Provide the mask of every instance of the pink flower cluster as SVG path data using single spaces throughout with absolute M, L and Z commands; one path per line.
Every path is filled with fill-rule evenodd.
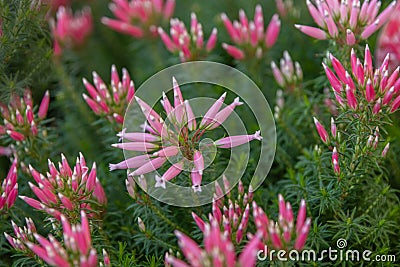
M 400 16 L 398 15 L 400 11 L 400 4 L 397 4 L 397 6 L 386 26 L 382 30 L 378 38 L 376 49 L 376 56 L 377 62 L 381 64 L 388 53 L 390 53 L 391 57 L 391 61 L 389 65 L 389 70 L 392 71 L 398 66 L 400 65 Z
M 29 254 L 33 254 L 45 261 L 49 265 L 61 267 L 70 267 L 74 266 L 83 267 L 93 267 L 98 266 L 98 258 L 96 250 L 92 246 L 92 241 L 89 222 L 84 211 L 80 211 L 80 224 L 71 225 L 65 216 L 61 214 L 61 219 L 63 231 L 63 244 L 50 234 L 47 239 L 36 232 L 36 227 L 31 219 L 26 219 L 27 227 L 21 228 L 13 223 L 14 232 L 16 236 L 15 238 L 5 233 L 5 235 L 10 244 L 16 249 Z M 109 259 L 107 253 L 103 249 L 104 261 L 104 266 L 110 266 Z
M 352 110 L 358 110 L 360 109 L 367 110 L 375 116 L 381 112 L 388 113 L 395 112 L 400 106 L 400 89 L 399 66 L 391 73 L 389 73 L 389 53 L 379 68 L 374 69 L 372 62 L 372 57 L 367 44 L 365 50 L 364 62 L 357 58 L 353 49 L 350 56 L 351 68 L 351 73 L 346 70 L 341 62 L 331 54 L 330 59 L 331 63 L 336 74 L 328 67 L 323 63 L 324 68 L 335 95 L 337 102 L 344 108 L 349 108 Z
M 37 114 L 34 114 L 33 109 L 34 109 L 31 92 L 28 88 L 27 90 L 25 90 L 23 98 L 22 98 L 15 94 L 11 98 L 9 105 L 0 103 L 1 116 L 4 124 L 0 126 L 0 135 L 4 136 L 5 135 L 18 142 L 22 142 L 32 137 L 36 137 L 39 133 L 39 124 L 46 118 L 50 100 L 50 96 L 48 90 L 44 95 L 38 110 Z M 0 154 L 10 156 L 13 151 L 10 147 L 1 147 Z
M 27 225 L 22 228 L 20 227 L 13 222 L 15 221 L 11 221 L 12 224 L 15 237 L 10 236 L 10 235 L 5 232 L 4 233 L 5 236 L 7 240 L 14 249 L 21 251 L 27 251 L 26 242 L 34 242 L 34 236 L 37 232 L 36 227 L 32 219 L 30 218 L 25 218 L 26 224 Z
M 216 128 L 222 124 L 229 116 L 233 112 L 234 108 L 242 104 L 237 97 L 232 103 L 221 109 L 226 96 L 226 92 L 217 100 L 213 104 L 205 114 L 200 123 L 198 123 L 188 100 L 184 100 L 177 81 L 173 78 L 174 105 L 172 105 L 164 92 L 161 103 L 167 115 L 167 121 L 170 123 L 165 123 L 163 118 L 146 103 L 142 99 L 135 97 L 137 103 L 140 107 L 146 119 L 144 127 L 145 132 L 134 132 L 128 133 L 125 129 L 117 135 L 125 140 L 129 140 L 129 142 L 113 144 L 113 146 L 124 150 L 133 151 L 144 152 L 144 154 L 129 158 L 117 164 L 110 164 L 110 170 L 134 168 L 135 170 L 129 173 L 129 176 L 139 176 L 155 171 L 165 164 L 171 157 L 178 156 L 178 160 L 161 176 L 155 175 L 155 187 L 166 188 L 166 182 L 176 177 L 184 170 L 190 170 L 191 179 L 194 191 L 201 191 L 201 184 L 204 168 L 204 158 L 199 146 L 202 137 L 206 132 Z M 226 137 L 215 141 L 214 145 L 219 148 L 229 148 L 241 145 L 256 139 L 261 140 L 262 138 L 258 130 L 254 135 L 242 135 Z
M 171 37 L 167 35 L 161 27 L 158 28 L 158 33 L 166 47 L 170 52 L 175 53 L 179 53 L 180 58 L 182 62 L 204 58 L 210 51 L 214 49 L 217 41 L 217 29 L 213 28 L 212 32 L 209 37 L 205 45 L 205 43 L 202 25 L 198 22 L 196 14 L 192 12 L 191 19 L 190 34 L 187 30 L 183 22 L 178 19 L 171 19 L 170 24 L 170 33 Z
M 258 250 L 260 242 L 260 237 L 256 235 L 247 243 L 238 257 L 237 256 L 232 241 L 221 231 L 217 221 L 212 221 L 211 224 L 204 224 L 204 250 L 198 244 L 189 237 L 179 231 L 175 231 L 175 235 L 177 236 L 179 245 L 188 263 L 171 255 L 166 254 L 166 264 L 169 264 L 175 267 L 197 266 L 201 267 L 212 266 L 228 266 L 251 267 L 256 265 L 256 254 Z
M 227 205 L 224 205 L 223 200 L 219 199 L 212 202 L 212 213 L 209 214 L 209 221 L 211 224 L 215 222 L 221 227 L 225 236 L 230 238 L 235 244 L 241 243 L 246 234 L 250 213 L 250 206 L 249 204 L 252 200 L 253 194 L 250 187 L 248 194 L 244 192 L 243 182 L 239 181 L 238 186 L 238 195 L 237 200 L 229 198 Z M 193 212 L 192 214 L 193 218 L 200 230 L 204 233 L 206 224 L 203 219 Z M 222 189 L 217 187 L 216 188 L 217 195 L 222 195 Z M 225 176 L 224 183 L 229 183 Z M 229 184 L 225 187 L 229 188 Z
M 307 6 L 310 14 L 319 28 L 302 25 L 294 25 L 302 32 L 312 37 L 320 40 L 331 39 L 335 40 L 339 44 L 345 44 L 352 46 L 357 43 L 368 38 L 388 21 L 396 4 L 395 0 L 383 11 L 378 15 L 381 4 L 381 2 L 376 0 L 365 0 L 361 6 L 361 0 L 317 0 L 314 5 L 310 0 L 307 0 Z
M 96 72 L 93 72 L 93 82 L 94 86 L 90 84 L 84 77 L 83 82 L 90 96 L 83 94 L 83 98 L 95 114 L 106 117 L 111 122 L 115 122 L 118 124 L 123 124 L 125 111 L 128 105 L 133 98 L 135 91 L 135 86 L 129 75 L 128 71 L 124 67 L 122 70 L 122 81 L 120 78 L 115 66 L 113 64 L 111 70 L 111 85 L 107 86 L 101 78 Z
M 165 4 L 163 0 L 113 0 L 113 3 L 109 7 L 116 19 L 112 19 L 105 17 L 102 18 L 102 23 L 115 31 L 130 35 L 136 38 L 146 37 L 144 36 L 157 37 L 157 28 L 171 17 L 174 11 L 175 5 L 175 0 L 165 0 Z
M 253 58 L 251 57 L 261 58 L 266 51 L 274 45 L 279 35 L 281 23 L 277 14 L 274 14 L 266 30 L 264 28 L 264 21 L 262 7 L 258 4 L 255 9 L 255 13 L 253 21 L 249 21 L 243 9 L 239 11 L 239 21 L 231 21 L 224 12 L 221 16 L 221 18 L 228 33 L 234 45 L 223 43 L 223 47 L 229 55 L 238 60 L 242 60 L 246 58 Z
M 31 166 L 29 166 L 30 172 L 37 185 L 29 183 L 30 188 L 39 200 L 34 199 L 26 196 L 20 196 L 25 202 L 34 208 L 45 212 L 60 221 L 63 215 L 69 218 L 76 218 L 81 210 L 88 210 L 90 216 L 98 216 L 101 210 L 101 206 L 105 205 L 107 201 L 104 190 L 97 177 L 96 172 L 96 165 L 94 162 L 90 173 L 86 163 L 85 159 L 81 153 L 76 160 L 76 164 L 72 170 L 65 157 L 61 155 L 62 160 L 58 163 L 59 169 L 58 171 L 52 161 L 48 161 L 49 169 L 46 177 L 40 173 Z
M 279 207 L 279 214 L 278 221 L 275 222 L 269 219 L 261 207 L 257 207 L 257 203 L 253 202 L 253 217 L 258 232 L 261 233 L 262 241 L 271 248 L 278 250 L 282 249 L 287 250 L 294 249 L 300 251 L 303 249 L 309 232 L 311 222 L 310 218 L 306 218 L 306 204 L 304 200 L 301 201 L 295 225 L 292 208 L 290 202 L 285 202 L 283 196 L 279 195 L 278 199 Z
M 297 61 L 293 63 L 292 59 L 290 55 L 287 51 L 284 50 L 283 57 L 280 61 L 280 69 L 274 61 L 271 62 L 271 68 L 275 79 L 278 84 L 281 88 L 286 88 L 292 91 L 296 89 L 297 85 L 301 83 L 303 78 L 303 74 L 302 69 L 300 65 Z
M 13 206 L 15 201 L 18 194 L 17 172 L 17 162 L 15 159 L 6 177 L 3 181 L 0 190 L 0 212 L 9 209 Z
M 88 36 L 92 31 L 93 25 L 91 12 L 90 8 L 85 8 L 80 12 L 73 15 L 71 9 L 63 6 L 58 9 L 56 16 L 56 20 L 51 20 L 50 23 L 53 35 L 54 41 L 54 54 L 57 56 L 61 55 L 64 47 L 69 49 L 76 48 L 82 45 L 86 40 Z

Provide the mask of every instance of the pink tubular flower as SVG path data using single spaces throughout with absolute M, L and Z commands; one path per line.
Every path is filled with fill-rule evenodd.
M 106 204 L 106 199 L 104 191 L 96 175 L 96 165 L 94 162 L 91 170 L 86 166 L 86 162 L 82 154 L 80 154 L 73 169 L 72 170 L 65 157 L 61 155 L 61 162 L 58 163 L 59 169 L 58 171 L 52 161 L 48 161 L 49 169 L 46 177 L 37 171 L 31 165 L 29 168 L 31 174 L 37 185 L 29 183 L 31 189 L 38 199 L 37 200 L 24 196 L 20 196 L 26 203 L 35 208 L 43 211 L 59 220 L 62 213 L 69 218 L 76 218 L 76 216 L 82 210 L 94 210 L 88 215 L 97 216 L 102 210 L 102 206 Z
M 52 30 L 54 41 L 54 53 L 57 57 L 62 54 L 62 49 L 65 48 L 71 49 L 76 48 L 84 44 L 88 36 L 92 31 L 93 25 L 91 12 L 90 8 L 86 7 L 80 12 L 73 15 L 71 9 L 61 6 L 58 10 L 56 16 L 56 20 L 51 20 L 50 25 Z
M 92 241 L 88 219 L 84 211 L 80 211 L 80 224 L 71 225 L 67 218 L 63 215 L 60 216 L 63 230 L 63 243 L 60 242 L 50 234 L 47 239 L 36 232 L 33 234 L 34 240 L 25 241 L 25 245 L 32 253 L 40 258 L 48 264 L 53 266 L 68 267 L 72 266 L 87 267 L 93 267 L 98 266 L 98 259 L 96 250 L 92 246 Z
M 5 211 L 9 209 L 13 206 L 18 194 L 17 172 L 17 162 L 18 161 L 14 160 L 8 173 L 6 178 L 3 180 L 2 185 L 0 189 L 0 212 Z
M 111 70 L 111 81 L 109 86 L 105 84 L 97 73 L 93 71 L 93 82 L 94 86 L 88 82 L 84 77 L 83 79 L 83 83 L 86 88 L 89 95 L 83 94 L 83 98 L 95 114 L 106 117 L 110 122 L 115 122 L 118 124 L 123 124 L 123 116 L 128 105 L 133 98 L 135 93 L 135 87 L 133 81 L 132 81 L 128 72 L 124 67 L 122 70 L 122 80 L 120 77 L 116 69 L 115 65 L 112 65 Z
M 359 42 L 368 38 L 388 21 L 395 8 L 396 1 L 394 1 L 384 10 L 378 15 L 381 2 L 374 0 L 375 1 L 364 0 L 362 5 L 360 1 L 334 0 L 314 0 L 316 1 L 307 0 L 308 11 L 319 28 L 301 25 L 294 25 L 302 32 L 314 38 L 322 40 L 331 39 L 341 45 L 345 45 L 352 46 Z
M 205 167 L 203 151 L 204 147 L 199 146 L 203 136 L 207 132 L 212 130 L 222 124 L 233 111 L 234 107 L 242 105 L 238 98 L 224 108 L 222 107 L 226 94 L 223 94 L 209 109 L 204 116 L 200 123 L 198 123 L 191 107 L 189 101 L 183 99 L 182 94 L 177 81 L 173 77 L 173 93 L 174 97 L 172 103 L 164 93 L 161 103 L 166 113 L 166 119 L 164 119 L 147 104 L 142 99 L 135 97 L 136 101 L 146 118 L 146 127 L 144 132 L 138 132 L 130 133 L 125 130 L 118 134 L 123 140 L 128 140 L 129 142 L 114 144 L 113 146 L 121 149 L 140 152 L 144 152 L 116 164 L 110 164 L 110 170 L 119 169 L 135 169 L 129 172 L 129 176 L 140 176 L 154 171 L 165 165 L 168 158 L 174 158 L 168 161 L 173 164 L 164 174 L 155 176 L 155 187 L 166 188 L 166 182 L 172 179 L 184 171 L 190 172 L 194 191 L 201 191 L 201 183 L 203 174 Z M 262 138 L 258 130 L 254 135 L 242 135 L 226 137 L 209 144 L 209 146 L 215 145 L 221 148 L 228 148 L 241 145 L 256 139 L 261 140 Z
M 303 74 L 301 66 L 298 62 L 293 62 L 288 52 L 284 50 L 283 57 L 280 61 L 280 69 L 274 61 L 271 62 L 271 67 L 273 75 L 276 81 L 281 88 L 286 88 L 290 91 L 295 90 L 299 84 L 301 84 L 303 78 Z
M 382 30 L 378 37 L 377 41 L 376 50 L 376 55 L 377 61 L 380 65 L 383 62 L 387 54 L 390 53 L 391 57 L 391 61 L 388 68 L 390 72 L 395 70 L 400 64 L 400 18 L 398 15 L 400 11 L 400 6 L 398 3 L 395 11 L 384 28 Z
M 311 223 L 311 219 L 306 217 L 306 204 L 304 200 L 301 201 L 297 217 L 296 224 L 294 222 L 294 217 L 291 205 L 289 202 L 285 202 L 283 197 L 280 194 L 278 199 L 279 209 L 279 216 L 277 221 L 275 222 L 269 219 L 263 210 L 253 201 L 253 215 L 256 226 L 258 232 L 262 234 L 262 242 L 270 248 L 277 249 L 283 249 L 287 251 L 293 249 L 299 251 L 303 249 L 307 238 Z M 294 235 L 296 238 L 293 240 Z
M 170 24 L 170 37 L 160 26 L 158 29 L 158 33 L 161 39 L 168 50 L 173 53 L 179 53 L 179 56 L 182 62 L 201 59 L 205 58 L 210 51 L 214 49 L 217 39 L 217 29 L 213 28 L 212 32 L 208 38 L 207 43 L 204 39 L 204 35 L 201 23 L 198 22 L 196 14 L 192 12 L 191 19 L 190 34 L 187 30 L 183 22 L 178 19 L 171 19 Z
M 314 117 L 313 116 L 315 126 L 316 126 L 317 131 L 321 139 L 324 143 L 328 143 L 329 139 L 328 133 L 327 132 L 323 125 Z
M 336 147 L 333 148 L 332 157 L 332 163 L 334 168 L 334 172 L 337 174 L 340 174 L 339 157 L 339 155 L 337 151 Z
M 136 38 L 149 37 L 155 37 L 158 35 L 157 28 L 170 19 L 173 14 L 175 6 L 175 0 L 151 0 L 113 0 L 109 7 L 116 19 L 112 19 L 105 17 L 102 18 L 102 23 L 108 27 L 118 32 L 130 35 Z
M 174 231 L 178 239 L 178 243 L 187 262 L 187 263 L 170 255 L 166 254 L 166 263 L 170 264 L 175 267 L 196 266 L 202 267 L 211 266 L 230 266 L 251 267 L 256 265 L 257 259 L 257 253 L 260 242 L 259 235 L 255 235 L 245 246 L 237 258 L 232 241 L 221 232 L 218 224 L 214 221 L 213 223 L 204 225 L 204 250 L 198 244 L 189 237 L 178 231 Z
M 381 112 L 391 113 L 396 111 L 400 105 L 400 87 L 399 68 L 395 69 L 392 73 L 389 73 L 390 58 L 388 53 L 382 64 L 374 70 L 371 53 L 367 44 L 366 46 L 363 60 L 357 57 L 353 49 L 350 56 L 351 67 L 351 71 L 347 71 L 338 59 L 331 55 L 330 58 L 334 71 L 324 64 L 325 71 L 332 88 L 341 101 L 340 105 L 355 111 L 359 106 L 366 107 L 374 116 Z
M 254 57 L 261 58 L 266 51 L 274 45 L 278 37 L 280 30 L 280 25 L 281 23 L 277 14 L 273 15 L 272 19 L 266 29 L 264 29 L 264 21 L 262 7 L 258 4 L 255 9 L 255 13 L 253 21 L 249 21 L 243 9 L 239 11 L 239 21 L 233 21 L 233 24 L 225 13 L 221 14 L 221 18 L 227 31 L 231 38 L 234 45 L 223 44 L 223 48 L 233 57 L 238 60 L 242 60 L 246 58 Z

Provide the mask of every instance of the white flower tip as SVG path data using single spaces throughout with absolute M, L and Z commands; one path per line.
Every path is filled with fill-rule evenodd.
M 333 153 L 337 153 L 337 148 L 335 146 L 333 149 Z
M 295 28 L 299 29 L 300 30 L 302 26 L 298 24 L 294 24 Z
M 114 164 L 110 163 L 109 166 L 109 170 L 112 171 L 116 170 L 117 168 L 117 164 Z
M 240 98 L 238 97 L 237 96 L 234 100 L 234 104 L 237 106 L 239 106 L 243 104 L 243 102 L 240 102 Z
M 256 139 L 260 141 L 263 139 L 263 138 L 260 133 L 260 130 L 259 130 L 255 132 L 253 136 L 255 140 Z
M 201 192 L 202 190 L 201 191 L 201 186 L 199 185 L 193 185 L 192 188 L 194 191 L 195 192 Z
M 111 144 L 112 147 L 118 148 L 119 144 L 118 143 L 116 144 Z
M 164 189 L 166 189 L 166 184 L 164 178 L 157 175 L 155 175 L 156 184 L 155 185 L 156 188 L 160 187 Z

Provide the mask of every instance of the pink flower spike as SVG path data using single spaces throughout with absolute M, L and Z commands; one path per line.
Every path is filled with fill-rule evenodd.
M 110 162 L 109 167 L 110 171 L 117 170 L 115 169 L 120 169 L 137 168 L 148 162 L 150 160 L 150 156 L 146 154 L 144 155 L 136 156 L 128 159 L 116 164 L 111 164 Z
M 354 33 L 349 29 L 347 29 L 346 32 L 346 43 L 348 46 L 352 46 L 355 45 L 356 41 L 356 39 Z
M 330 59 L 332 63 L 332 65 L 336 73 L 341 81 L 346 84 L 348 80 L 346 74 L 346 70 L 343 66 L 340 61 L 331 54 L 329 54 Z
M 226 92 L 220 96 L 208 110 L 204 116 L 200 124 L 200 128 L 201 128 L 210 124 L 213 120 L 223 104 L 226 97 Z
M 205 228 L 205 224 L 204 220 L 199 217 L 196 213 L 192 212 L 192 216 L 197 225 L 202 232 L 204 232 Z
M 387 143 L 384 148 L 381 154 L 381 157 L 386 157 L 387 154 L 389 150 L 390 144 L 391 143 Z
M 323 66 L 328 79 L 333 89 L 339 94 L 341 93 L 342 89 L 342 85 L 340 81 L 332 71 L 331 69 L 327 67 L 323 62 L 322 64 Z
M 240 266 L 247 267 L 252 267 L 256 265 L 257 257 L 257 252 L 260 246 L 260 235 L 256 234 L 252 239 L 244 248 L 238 259 Z
M 273 60 L 271 63 L 271 68 L 275 79 L 279 86 L 284 87 L 285 83 L 284 77 L 283 76 L 280 70 L 277 66 L 275 62 Z
M 174 43 L 171 39 L 164 31 L 161 27 L 158 27 L 158 33 L 166 48 L 171 52 L 175 52 L 177 49 L 177 48 Z
M 373 114 L 377 114 L 379 113 L 381 109 L 381 105 L 382 101 L 381 98 L 379 98 L 373 108 Z
M 82 95 L 85 101 L 93 111 L 96 114 L 100 114 L 102 113 L 102 109 L 101 108 L 94 100 L 90 98 L 85 94 L 83 93 Z
M 206 50 L 209 52 L 214 49 L 217 41 L 217 35 L 218 33 L 217 28 L 213 28 L 212 32 L 206 44 Z
M 251 135 L 244 135 L 232 136 L 220 139 L 216 141 L 215 140 L 215 145 L 221 148 L 229 148 L 238 146 L 249 142 L 253 140 L 257 140 L 261 141 L 262 140 L 262 136 L 260 135 L 260 131 L 256 131 L 255 134 Z
M 299 234 L 301 230 L 302 229 L 306 219 L 306 204 L 304 199 L 302 199 L 300 205 L 296 221 L 296 233 Z
M 317 131 L 321 139 L 324 143 L 328 143 L 329 139 L 328 134 L 323 125 L 314 117 L 313 116 L 315 126 L 316 126 Z
M 196 119 L 193 112 L 191 107 L 189 103 L 190 102 L 186 100 L 184 101 L 185 107 L 188 123 L 188 127 L 190 131 L 192 131 L 196 129 L 197 127 Z
M 394 92 L 394 87 L 391 87 L 386 93 L 384 96 L 382 103 L 383 105 L 387 105 L 392 99 Z
M 305 34 L 310 36 L 311 37 L 321 40 L 323 40 L 327 39 L 327 37 L 325 31 L 321 30 L 321 29 L 309 26 L 295 24 L 295 27 L 299 30 Z
M 279 212 L 279 216 L 283 217 L 281 218 L 286 218 L 287 211 L 286 210 L 286 204 L 282 195 L 280 193 L 278 196 Z
M 153 171 L 159 168 L 166 162 L 167 158 L 163 157 L 159 157 L 157 158 L 156 158 L 143 165 L 134 171 L 129 174 L 129 176 L 135 176 L 145 174 Z
M 324 14 L 324 18 L 327 26 L 329 35 L 334 38 L 337 37 L 338 33 L 338 29 L 334 21 L 333 20 L 332 16 L 325 10 Z
M 117 136 L 121 138 L 126 139 L 130 141 L 139 142 L 157 142 L 161 140 L 162 139 L 158 136 L 151 134 L 147 133 L 139 132 L 126 133 L 125 131 L 126 129 L 125 129 L 117 134 Z
M 175 0 L 166 0 L 166 2 L 164 6 L 164 10 L 163 13 L 165 18 L 170 18 L 174 12 L 175 6 Z
M 372 76 L 373 72 L 372 58 L 370 50 L 368 44 L 367 44 L 365 48 L 364 61 L 364 71 L 368 73 L 369 76 Z
M 232 103 L 217 113 L 214 118 L 214 123 L 209 125 L 211 126 L 207 129 L 210 129 L 211 130 L 216 128 L 222 124 L 231 114 L 233 112 L 234 108 L 243 104 L 243 102 L 240 102 L 239 97 L 236 97 Z
M 238 42 L 240 39 L 240 38 L 237 31 L 233 26 L 231 21 L 229 19 L 225 13 L 222 13 L 221 16 L 221 18 L 227 31 L 231 38 L 234 42 Z
M 311 223 L 311 221 L 308 217 L 298 236 L 296 240 L 294 245 L 294 249 L 298 250 L 302 250 L 306 241 L 310 227 Z
M 395 112 L 400 106 L 400 95 L 398 95 L 394 100 L 391 105 L 391 109 L 390 110 L 391 113 Z
M 361 38 L 365 40 L 367 39 L 380 28 L 379 23 L 380 25 L 380 22 L 378 18 L 375 22 L 366 27 L 361 34 Z
M 118 32 L 125 33 L 123 34 L 128 34 L 136 38 L 140 38 L 143 37 L 143 30 L 140 28 L 118 20 L 110 19 L 104 16 L 101 20 L 102 23 L 108 27 Z
M 162 178 L 166 181 L 168 181 L 174 178 L 182 172 L 183 168 L 183 163 L 181 162 L 179 162 L 174 164 L 163 174 Z
M 353 90 L 347 85 L 346 86 L 346 93 L 347 103 L 348 105 L 351 109 L 356 110 L 357 108 L 357 101 L 354 94 Z
M 244 52 L 240 49 L 234 46 L 223 43 L 222 46 L 226 51 L 229 54 L 234 58 L 238 60 L 241 60 L 245 58 L 245 56 Z
M 19 198 L 20 198 L 24 201 L 29 205 L 38 210 L 43 210 L 45 206 L 43 205 L 38 201 L 34 199 L 24 196 L 19 196 Z
M 275 44 L 279 34 L 280 30 L 281 22 L 280 22 L 278 14 L 274 14 L 267 28 L 265 35 L 265 43 L 268 48 L 270 48 Z
M 196 192 L 201 192 L 201 186 L 202 176 L 199 172 L 194 169 L 191 172 L 192 187 L 195 193 Z
M 336 147 L 334 147 L 332 154 L 332 162 L 334 169 L 335 173 L 338 174 L 340 173 L 340 169 L 339 162 L 338 153 Z
M 154 150 L 158 148 L 158 145 L 152 143 L 144 142 L 127 142 L 125 143 L 120 143 L 112 144 L 112 146 L 118 148 L 126 150 L 137 151 L 148 152 Z
M 310 0 L 307 0 L 306 2 L 308 10 L 313 19 L 317 24 L 318 26 L 322 28 L 325 27 L 325 22 L 324 18 L 318 10 L 312 3 Z
M 22 133 L 12 130 L 7 130 L 6 132 L 10 137 L 16 141 L 22 141 L 26 138 L 25 137 Z
M 162 148 L 162 149 L 154 153 L 153 152 L 153 156 L 160 157 L 170 157 L 174 156 L 178 154 L 180 150 L 179 147 L 175 146 L 170 146 L 168 147 Z
M 204 165 L 204 160 L 201 152 L 200 151 L 196 151 L 194 154 L 193 158 L 194 168 L 200 175 L 203 175 Z

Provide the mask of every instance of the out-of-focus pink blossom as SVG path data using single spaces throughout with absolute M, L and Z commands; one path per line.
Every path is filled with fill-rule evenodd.
M 18 195 L 17 171 L 17 162 L 18 161 L 14 160 L 8 173 L 6 178 L 3 180 L 2 185 L 0 189 L 0 212 L 5 211 L 6 211 L 12 207 Z
M 211 33 L 207 41 L 204 39 L 204 35 L 202 27 L 202 24 L 198 22 L 196 14 L 192 12 L 191 17 L 190 33 L 187 31 L 186 27 L 183 22 L 178 19 L 171 19 L 170 24 L 170 37 L 160 26 L 158 29 L 158 33 L 161 39 L 168 50 L 173 53 L 179 53 L 180 60 L 183 62 L 192 60 L 196 60 L 205 58 L 210 51 L 214 49 L 217 41 L 217 29 L 213 28 Z
M 161 102 L 167 116 L 165 120 L 151 107 L 140 98 L 135 97 L 136 101 L 146 118 L 146 132 L 139 132 L 129 133 L 124 130 L 117 135 L 128 142 L 114 144 L 113 146 L 121 149 L 140 152 L 144 152 L 137 156 L 132 157 L 116 164 L 110 164 L 110 170 L 121 169 L 136 169 L 129 173 L 129 176 L 140 176 L 157 170 L 167 162 L 167 158 L 177 156 L 178 158 L 174 164 L 162 175 L 155 175 L 155 187 L 166 188 L 166 182 L 174 178 L 183 170 L 190 170 L 190 174 L 194 191 L 201 191 L 201 184 L 203 173 L 204 165 L 202 152 L 198 145 L 205 133 L 215 128 L 215 125 L 221 125 L 232 111 L 230 110 L 239 105 L 238 98 L 231 105 L 221 110 L 226 94 L 224 93 L 219 99 L 214 102 L 203 117 L 200 123 L 197 122 L 189 102 L 190 101 L 184 100 L 179 86 L 175 78 L 172 79 L 174 96 L 172 104 L 164 93 Z M 254 135 L 244 135 L 232 136 L 220 139 L 211 144 L 221 148 L 229 148 L 247 143 L 255 139 L 262 140 L 259 130 Z
M 271 67 L 273 75 L 276 81 L 281 88 L 287 89 L 291 91 L 295 90 L 300 84 L 302 82 L 303 76 L 302 68 L 298 62 L 293 62 L 290 54 L 284 50 L 283 57 L 280 61 L 280 69 L 274 61 L 271 62 Z
M 155 37 L 159 34 L 157 28 L 170 19 L 173 14 L 175 7 L 175 0 L 129 0 L 113 0 L 109 7 L 115 17 L 115 19 L 104 17 L 101 20 L 104 25 L 118 32 L 130 35 L 136 38 L 149 37 Z
M 364 59 L 357 58 L 354 49 L 351 53 L 350 58 L 351 71 L 347 71 L 339 60 L 330 53 L 330 58 L 334 71 L 324 64 L 325 72 L 335 94 L 336 98 L 341 106 L 345 108 L 349 108 L 356 112 L 361 105 L 364 109 L 366 107 L 375 115 L 381 112 L 391 113 L 396 111 L 400 106 L 400 81 L 399 74 L 400 70 L 399 65 L 393 72 L 389 72 L 390 54 L 387 54 L 381 65 L 374 70 L 371 53 L 367 44 L 365 48 Z
M 400 16 L 398 15 L 400 11 L 400 4 L 397 4 L 395 11 L 384 28 L 382 29 L 380 34 L 377 39 L 376 52 L 377 63 L 382 64 L 387 54 L 390 53 L 391 59 L 390 63 L 388 68 L 390 72 L 394 71 L 400 64 Z
M 324 143 L 328 143 L 329 141 L 329 136 L 324 126 L 319 122 L 317 118 L 313 117 L 315 126 L 316 126 L 317 131 L 321 139 Z
M 203 241 L 204 245 L 204 249 L 202 248 L 194 241 L 189 237 L 179 231 L 175 231 L 175 235 L 177 236 L 179 245 L 186 260 L 186 262 L 171 255 L 166 254 L 166 263 L 175 267 L 196 266 L 202 267 L 211 266 L 227 266 L 250 267 L 255 266 L 257 261 L 257 253 L 260 243 L 260 239 L 259 235 L 255 235 L 246 245 L 237 257 L 232 241 L 222 233 L 219 226 L 215 220 L 210 224 L 205 224 L 204 236 Z
M 302 32 L 314 38 L 322 40 L 329 39 L 335 40 L 336 44 L 352 46 L 361 41 L 367 39 L 384 25 L 389 19 L 395 8 L 396 1 L 394 1 L 384 10 L 378 15 L 381 3 L 381 1 L 374 1 L 364 0 L 361 5 L 361 1 L 332 0 L 314 0 L 316 1 L 307 0 L 307 6 L 310 14 L 318 27 L 307 26 L 303 25 L 294 25 Z
M 101 78 L 96 72 L 93 72 L 93 82 L 94 86 L 91 84 L 84 78 L 83 83 L 86 88 L 89 95 L 83 94 L 83 98 L 96 115 L 103 116 L 107 118 L 110 122 L 115 122 L 118 124 L 123 124 L 123 120 L 126 109 L 128 105 L 133 98 L 135 93 L 135 86 L 128 72 L 124 67 L 122 70 L 122 80 L 120 77 L 115 66 L 112 64 L 111 71 L 111 81 L 110 85 L 106 85 Z
M 51 20 L 50 23 L 54 40 L 54 47 L 53 51 L 56 56 L 61 55 L 64 48 L 71 49 L 76 48 L 84 44 L 88 36 L 92 31 L 93 25 L 91 11 L 89 7 L 84 8 L 82 11 L 78 12 L 74 15 L 72 14 L 72 10 L 63 6 L 60 6 L 56 14 L 56 20 Z
M 301 201 L 295 224 L 291 203 L 285 201 L 282 195 L 279 195 L 278 201 L 279 207 L 279 216 L 277 221 L 275 222 L 269 219 L 265 212 L 253 201 L 253 215 L 257 231 L 262 234 L 262 241 L 270 248 L 278 250 L 283 249 L 287 251 L 293 249 L 299 251 L 303 249 L 307 238 L 311 223 L 310 218 L 306 218 L 306 204 L 304 200 Z
M 234 45 L 223 44 L 223 48 L 233 57 L 238 60 L 241 60 L 252 57 L 261 58 L 267 50 L 271 48 L 275 44 L 279 34 L 281 23 L 277 14 L 274 15 L 265 30 L 262 6 L 256 5 L 254 19 L 249 21 L 243 9 L 239 11 L 239 21 L 231 21 L 224 12 L 221 16 L 221 18 L 228 33 Z
M 76 218 L 82 209 L 88 212 L 90 216 L 98 216 L 107 202 L 104 190 L 97 177 L 96 170 L 96 165 L 94 162 L 91 170 L 87 167 L 85 158 L 80 153 L 72 170 L 65 157 L 61 154 L 61 162 L 58 163 L 59 168 L 57 169 L 55 164 L 49 160 L 48 162 L 49 170 L 45 176 L 29 165 L 29 169 L 31 174 L 37 185 L 29 182 L 29 186 L 36 196 L 38 200 L 25 196 L 20 196 L 25 202 L 34 208 L 45 212 L 60 221 L 62 213 L 69 218 Z

